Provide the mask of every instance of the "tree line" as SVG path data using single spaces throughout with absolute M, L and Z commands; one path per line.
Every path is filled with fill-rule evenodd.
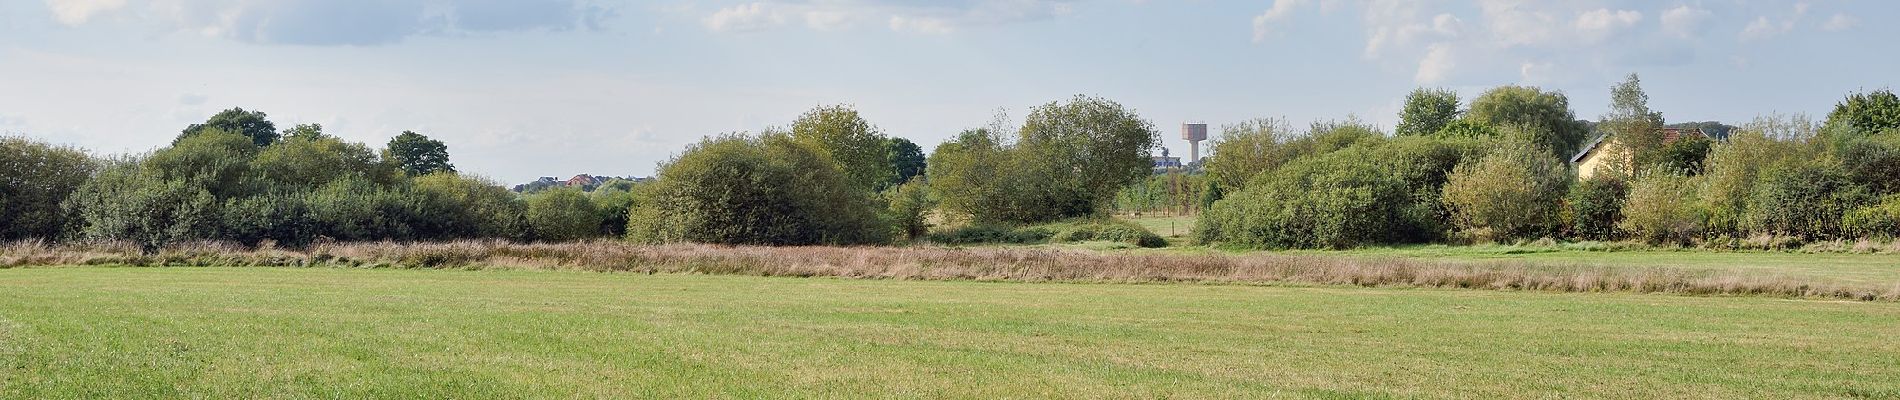
M 876 245 L 922 240 L 938 225 L 1011 227 L 1099 217 L 1121 211 L 1199 211 L 1194 238 L 1199 243 L 1260 248 L 1330 248 L 1409 243 L 1513 241 L 1546 238 L 1735 246 L 1744 241 L 1799 242 L 1900 234 L 1900 99 L 1884 90 L 1849 95 L 1820 123 L 1797 117 L 1766 117 L 1740 127 L 1704 122 L 1667 125 L 1633 75 L 1611 88 L 1612 111 L 1593 121 L 1576 118 L 1564 93 L 1523 86 L 1499 86 L 1465 102 L 1448 89 L 1419 89 L 1408 95 L 1398 124 L 1390 133 L 1355 118 L 1319 122 L 1297 129 L 1282 120 L 1260 119 L 1225 126 L 1200 169 L 1156 175 L 1149 156 L 1160 144 L 1160 133 L 1134 110 L 1100 97 L 1078 96 L 1033 107 L 1019 123 L 1000 113 L 985 126 L 965 130 L 926 153 L 910 140 L 888 135 L 847 105 L 817 107 L 782 127 L 709 136 L 663 162 L 651 182 L 614 181 L 592 192 L 561 188 L 518 195 L 488 179 L 456 171 L 444 142 L 406 131 L 379 148 L 341 140 L 312 123 L 279 130 L 263 112 L 232 108 L 185 128 L 169 146 L 141 154 L 96 158 L 82 151 L 14 136 L 0 140 L 0 240 L 130 241 L 151 249 L 187 239 L 301 246 L 322 241 L 427 241 L 476 238 L 535 242 L 617 237 L 644 243 L 685 242 L 776 245 Z M 1568 159 L 1594 143 L 1609 152 L 1607 165 L 1583 180 Z M 1698 127 L 1709 136 L 1669 137 L 1664 126 Z

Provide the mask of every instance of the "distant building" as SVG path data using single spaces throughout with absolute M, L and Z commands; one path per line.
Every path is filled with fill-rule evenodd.
M 1622 158 L 1623 164 L 1627 165 L 1628 152 L 1622 150 L 1621 146 L 1607 134 L 1600 136 L 1588 144 L 1580 151 L 1570 158 L 1570 162 L 1577 167 L 1579 179 L 1588 179 L 1593 176 L 1601 169 L 1609 167 L 1611 161 Z M 1666 145 L 1686 137 L 1708 137 L 1701 129 L 1693 128 L 1662 128 L 1658 130 L 1663 134 L 1662 144 Z
M 1157 172 L 1164 172 L 1168 170 L 1184 168 L 1181 157 L 1161 156 L 1152 157 L 1153 169 Z

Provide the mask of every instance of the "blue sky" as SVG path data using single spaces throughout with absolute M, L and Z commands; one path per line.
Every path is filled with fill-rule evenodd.
M 1900 1 L 1577 1 L 815 0 L 802 1 L 414 0 L 0 0 L 0 130 L 112 153 L 145 151 L 166 144 L 184 126 L 233 105 L 266 111 L 281 126 L 320 122 L 334 135 L 379 145 L 404 129 L 446 140 L 460 169 L 512 182 L 579 173 L 649 176 L 657 164 L 704 135 L 782 125 L 820 104 L 852 103 L 885 132 L 931 147 L 962 129 L 986 125 L 999 108 L 1019 118 L 1029 107 L 1077 94 L 1101 95 L 1136 109 L 1163 130 L 1168 146 L 1181 153 L 1177 124 L 1189 120 L 1219 125 L 1257 117 L 1283 117 L 1297 125 L 1351 115 L 1390 128 L 1405 92 L 1419 86 L 1446 87 L 1469 97 L 1498 84 L 1534 85 L 1566 92 L 1579 116 L 1593 119 L 1607 108 L 1609 86 L 1627 72 L 1641 73 L 1653 107 L 1672 121 L 1718 120 L 1735 123 L 1772 113 L 1806 113 L 1819 118 L 1845 93 L 1896 86 L 1900 29 L 1884 22 L 1900 15 Z

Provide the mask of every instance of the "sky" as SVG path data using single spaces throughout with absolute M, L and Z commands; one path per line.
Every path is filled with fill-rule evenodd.
M 770 0 L 763 1 L 617 0 L 0 0 L 0 132 L 82 147 L 101 155 L 149 151 L 169 143 L 184 127 L 230 107 L 262 110 L 280 127 L 320 122 L 330 134 L 379 146 L 408 129 L 445 141 L 459 169 L 510 183 L 581 173 L 645 177 L 678 151 L 708 135 L 780 127 L 819 105 L 850 104 L 886 133 L 932 147 L 964 129 L 985 126 L 1000 112 L 1018 119 L 1033 107 L 1081 94 L 1104 97 L 1134 109 L 1162 132 L 1165 146 L 1185 154 L 1179 124 L 1190 121 L 1219 126 L 1255 118 L 1282 118 L 1294 125 L 1352 117 L 1387 128 L 1395 125 L 1404 94 L 1418 87 L 1450 88 L 1468 99 L 1493 86 L 1525 84 L 1564 92 L 1580 118 L 1595 119 L 1607 110 L 1609 87 L 1628 73 L 1639 73 L 1652 106 L 1672 122 L 1716 120 L 1736 124 L 1764 115 L 1804 113 L 1819 118 L 1847 93 L 1896 87 L 1900 28 L 1881 21 L 1900 16 L 1900 1 L 1573 0 L 1569 1 L 1135 0 Z

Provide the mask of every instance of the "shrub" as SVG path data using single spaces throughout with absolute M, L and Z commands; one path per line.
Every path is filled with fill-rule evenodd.
M 100 240 L 122 240 L 136 243 L 149 254 L 166 245 L 178 241 L 209 238 L 217 227 L 219 218 L 216 201 L 208 190 L 181 180 L 167 180 L 145 170 L 138 159 L 111 160 L 98 174 L 83 184 L 73 193 L 66 206 L 81 220 L 80 236 Z
M 1783 139 L 1790 137 L 1799 138 L 1814 128 L 1807 121 L 1798 119 L 1762 118 L 1732 132 L 1728 141 L 1713 145 L 1704 165 L 1704 188 L 1699 192 L 1709 214 L 1707 229 L 1713 234 L 1739 237 L 1747 235 L 1748 205 L 1762 171 L 1783 159 L 1790 158 L 1799 159 L 1817 156 L 1796 141 Z
M 427 227 L 417 234 L 422 237 L 436 239 L 479 238 L 526 239 L 528 228 L 525 217 L 525 204 L 517 196 L 493 181 L 482 177 L 451 172 L 438 172 L 413 179 L 413 187 L 432 216 L 427 222 Z M 622 222 L 626 210 L 622 206 Z
M 526 217 L 535 237 L 542 240 L 556 242 L 576 240 L 600 236 L 602 214 L 586 195 L 576 188 L 561 188 L 534 195 L 527 198 Z
M 1355 148 L 1315 158 L 1303 159 L 1258 177 L 1243 190 L 1222 199 L 1200 217 L 1194 235 L 1201 243 L 1221 243 L 1270 248 L 1345 248 L 1364 244 L 1393 242 L 1399 239 L 1405 209 L 1409 199 L 1404 182 L 1370 157 L 1370 149 Z
M 1619 177 L 1609 174 L 1601 174 L 1581 181 L 1572 186 L 1565 200 L 1565 216 L 1572 234 L 1578 238 L 1590 240 L 1615 240 L 1618 236 L 1617 227 L 1624 217 L 1623 210 L 1630 190 L 1629 184 Z
M 1637 179 L 1630 187 L 1627 201 L 1622 211 L 1623 220 L 1616 226 L 1636 237 L 1652 244 L 1672 243 L 1685 245 L 1703 232 L 1703 224 L 1706 219 L 1706 212 L 1696 199 L 1699 180 L 1670 173 L 1654 173 Z
M 819 150 L 782 134 L 769 133 L 757 136 L 734 134 L 704 139 L 662 166 L 649 198 L 630 218 L 629 237 L 642 242 L 685 242 L 776 245 L 867 244 L 888 242 L 891 231 L 878 217 L 873 198 L 854 190 L 836 163 Z
M 32 238 L 59 239 L 69 234 L 76 222 L 61 206 L 90 176 L 98 167 L 98 162 L 78 149 L 55 146 L 23 138 L 0 137 L 0 241 L 12 241 Z
M 1461 163 L 1449 177 L 1443 191 L 1443 202 L 1451 211 L 1454 223 L 1466 234 L 1476 239 L 1493 241 L 1518 238 L 1527 238 L 1545 235 L 1558 220 L 1559 203 L 1571 178 L 1566 168 L 1549 151 L 1525 141 L 1505 140 L 1496 149 L 1480 159 Z
M 1842 236 L 1841 218 L 1849 211 L 1857 208 L 1868 200 L 1865 189 L 1852 183 L 1842 171 L 1830 162 L 1823 160 L 1807 160 L 1789 159 L 1764 169 L 1749 198 L 1747 217 L 1748 226 L 1754 233 L 1781 236 L 1793 236 L 1808 240 L 1828 239 Z
M 983 224 L 972 224 L 943 231 L 933 232 L 927 236 L 931 242 L 950 245 L 981 244 L 1036 244 L 1046 242 L 1057 233 L 1045 227 L 1036 226 L 1019 228 L 1011 228 L 997 225 Z
M 1889 195 L 1882 198 L 1878 203 L 1853 210 L 1843 218 L 1843 224 L 1847 232 L 1851 235 L 1859 237 L 1870 237 L 1892 239 L 1900 236 L 1900 195 Z
M 920 179 L 914 179 L 887 190 L 883 194 L 887 206 L 887 214 L 897 231 L 907 240 L 920 240 L 931 226 L 928 219 L 929 213 L 936 205 L 936 200 L 930 192 L 930 188 Z
M 1007 143 L 997 129 L 967 131 L 954 140 L 938 147 L 929 160 L 928 177 L 938 193 L 943 197 L 943 209 L 978 222 L 1018 224 L 1035 223 L 1097 215 L 1107 210 L 1119 190 L 1150 175 L 1152 165 L 1149 154 L 1159 139 L 1156 129 L 1133 111 L 1106 99 L 1078 96 L 1066 102 L 1053 102 L 1033 109 L 1024 122 L 1014 143 Z

